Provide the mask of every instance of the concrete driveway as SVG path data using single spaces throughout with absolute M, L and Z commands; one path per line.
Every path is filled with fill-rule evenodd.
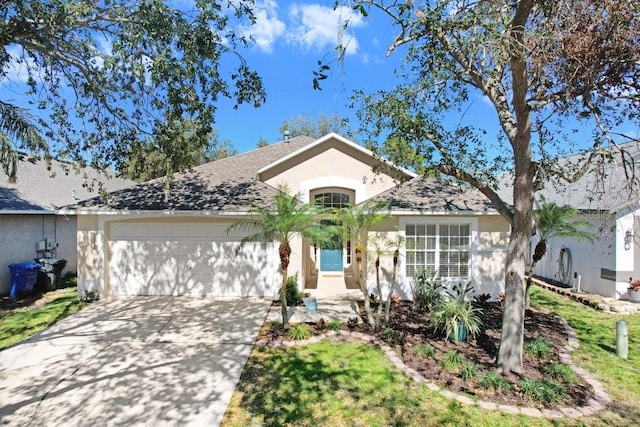
M 100 301 L 61 321 L 49 329 L 18 345 L 0 352 L 0 424 L 45 426 L 162 425 L 218 426 L 270 305 L 270 300 L 245 298 L 134 297 Z

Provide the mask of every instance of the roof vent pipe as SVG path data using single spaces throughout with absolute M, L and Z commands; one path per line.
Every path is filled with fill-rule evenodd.
M 284 132 L 284 142 L 287 143 L 289 142 L 289 132 L 290 131 L 286 130 Z

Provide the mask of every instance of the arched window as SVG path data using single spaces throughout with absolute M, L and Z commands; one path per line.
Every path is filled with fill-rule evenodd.
M 324 207 L 329 208 L 339 209 L 348 206 L 350 202 L 349 194 L 342 193 L 336 192 L 326 192 L 324 193 L 320 193 L 315 195 L 315 204 L 320 205 Z

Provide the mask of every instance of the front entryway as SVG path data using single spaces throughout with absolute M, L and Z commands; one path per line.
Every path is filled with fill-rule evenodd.
M 343 243 L 341 237 L 336 237 L 335 241 L 320 249 L 320 255 L 319 272 L 343 272 L 344 266 L 344 256 Z M 337 191 L 327 191 L 316 193 L 314 197 L 315 204 L 331 209 L 336 210 L 349 206 L 351 197 L 350 194 L 344 191 Z M 333 221 L 325 221 L 327 225 L 338 225 Z
M 320 272 L 343 272 L 343 252 L 342 247 L 338 249 L 322 249 L 320 255 Z

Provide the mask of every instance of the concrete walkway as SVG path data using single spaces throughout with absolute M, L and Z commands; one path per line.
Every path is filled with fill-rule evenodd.
M 304 307 L 288 307 L 288 314 L 289 322 L 293 323 L 310 322 L 316 322 L 323 318 L 325 321 L 338 320 L 344 323 L 353 318 L 360 318 L 357 302 L 363 299 L 360 289 L 347 289 L 344 278 L 340 277 L 332 277 L 330 274 L 329 277 L 321 277 L 318 283 L 318 287 L 314 289 L 303 289 L 317 299 L 317 313 L 311 313 Z M 267 320 L 272 321 L 282 321 L 281 307 L 274 306 L 270 309 Z
M 172 425 L 215 426 L 219 424 L 271 303 L 264 299 L 241 299 L 166 297 L 137 297 L 100 301 L 22 343 L 0 352 L 0 424 L 51 426 L 119 426 L 141 426 Z
M 540 287 L 565 296 L 583 304 L 602 311 L 625 315 L 630 314 L 640 314 L 640 303 L 635 303 L 628 300 L 620 300 L 595 294 L 590 294 L 582 292 L 577 293 L 571 288 L 564 288 L 553 285 L 534 277 L 532 281 Z

